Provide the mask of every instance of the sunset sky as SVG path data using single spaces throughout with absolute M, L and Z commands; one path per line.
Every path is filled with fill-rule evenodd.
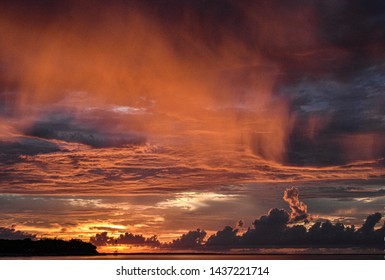
M 33 234 L 39 237 L 78 238 L 88 241 L 91 236 L 104 232 L 114 237 L 126 232 L 149 237 L 156 234 L 161 242 L 168 242 L 191 230 L 203 229 L 210 235 L 228 225 L 235 228 L 241 219 L 243 231 L 251 226 L 253 221 L 274 208 L 290 210 L 289 203 L 283 199 L 285 189 L 296 186 L 301 201 L 307 205 L 310 224 L 318 220 L 329 220 L 359 227 L 368 215 L 378 212 L 384 214 L 385 194 L 385 3 L 381 1 L 342 0 L 338 1 L 307 0 L 281 1 L 222 0 L 96 1 L 75 0 L 51 1 L 46 0 L 28 1 L 0 1 L 0 226 L 3 232 Z

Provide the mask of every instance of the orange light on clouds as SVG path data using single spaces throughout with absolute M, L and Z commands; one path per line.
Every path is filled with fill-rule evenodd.
M 330 200 L 341 184 L 374 184 L 378 189 L 384 180 L 383 153 L 385 146 L 381 97 L 384 76 L 374 76 L 370 71 L 384 72 L 382 66 L 365 67 L 349 78 L 342 78 L 346 63 L 358 53 L 336 43 L 318 30 L 318 10 L 311 3 L 295 8 L 288 4 L 278 4 L 228 1 L 219 7 L 198 8 L 195 1 L 187 1 L 178 16 L 166 13 L 154 4 L 148 6 L 140 1 L 124 1 L 100 6 L 92 1 L 71 1 L 47 10 L 31 7 L 31 12 L 16 4 L 0 11 L 0 198 L 3 203 L 0 227 L 15 224 L 17 229 L 48 237 L 88 239 L 98 233 L 107 232 L 114 238 L 126 232 L 142 234 L 146 237 L 159 234 L 159 241 L 169 242 L 194 227 L 204 228 L 211 233 L 246 216 L 249 226 L 256 216 L 275 206 L 272 201 L 279 188 L 293 185 L 332 186 Z M 323 215 L 334 220 L 340 214 L 346 218 L 357 217 L 378 201 L 374 197 L 381 196 L 381 190 L 353 198 L 352 191 L 347 191 L 352 204 L 361 203 L 361 210 L 355 205 Z M 151 252 L 150 246 L 117 246 L 100 247 L 100 252 Z M 372 90 L 359 82 L 365 79 L 381 89 Z M 350 118 L 352 111 L 349 101 L 355 104 L 358 112 L 356 118 Z M 362 97 L 355 94 L 368 89 Z M 345 111 L 350 115 L 346 118 L 340 113 Z M 366 127 L 373 120 L 374 125 Z

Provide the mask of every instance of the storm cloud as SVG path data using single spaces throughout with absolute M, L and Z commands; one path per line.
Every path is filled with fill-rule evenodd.
M 182 1 L 172 0 L 150 3 L 146 1 L 94 1 L 90 3 L 69 0 L 58 3 L 39 1 L 33 4 L 21 1 L 1 1 L 2 27 L 0 31 L 5 39 L 0 42 L 0 115 L 5 119 L 11 119 L 26 134 L 44 138 L 82 143 L 97 147 L 141 144 L 150 139 L 166 135 L 179 135 L 193 143 L 192 132 L 206 130 L 217 139 L 224 139 L 228 142 L 250 148 L 254 154 L 265 159 L 293 165 L 337 165 L 359 160 L 378 159 L 384 156 L 385 147 L 384 102 L 382 95 L 385 78 L 383 74 L 385 59 L 383 52 L 385 33 L 384 22 L 385 6 L 375 1 L 341 1 L 329 3 L 320 0 L 306 1 Z M 117 119 L 100 110 L 89 120 L 87 110 L 103 105 L 148 112 L 153 116 Z M 43 112 L 53 104 L 66 103 L 67 97 L 76 92 L 84 92 L 89 96 L 82 101 L 69 103 L 62 115 Z M 213 147 L 218 146 L 218 142 L 200 136 L 200 140 Z

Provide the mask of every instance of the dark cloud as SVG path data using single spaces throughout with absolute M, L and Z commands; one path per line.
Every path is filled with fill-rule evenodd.
M 98 120 L 102 118 L 99 116 L 90 123 L 77 119 L 70 115 L 66 114 L 54 114 L 56 115 L 45 116 L 44 119 L 36 121 L 34 125 L 26 130 L 25 133 L 29 135 L 42 138 L 64 140 L 62 141 L 80 143 L 96 147 L 106 147 L 128 145 L 134 145 L 143 144 L 145 140 L 144 136 L 139 133 L 123 131 L 117 131 L 112 128 L 116 125 L 112 123 L 107 130 L 106 125 L 98 123 Z M 104 120 L 110 122 L 113 120 Z
M 189 231 L 178 238 L 169 243 L 160 243 L 156 235 L 146 239 L 143 235 L 130 233 L 125 233 L 115 238 L 109 236 L 107 232 L 99 233 L 90 238 L 90 242 L 98 246 L 121 244 L 126 244 L 161 247 L 169 249 L 224 250 L 232 248 L 253 248 L 257 246 L 273 246 L 290 247 L 294 246 L 307 247 L 322 247 L 324 246 L 336 248 L 344 247 L 371 248 L 379 249 L 383 247 L 383 237 L 385 233 L 385 223 L 381 226 L 377 226 L 383 216 L 379 213 L 375 213 L 371 215 L 367 216 L 361 227 L 357 228 L 353 225 L 347 225 L 341 222 L 332 222 L 326 219 L 319 218 L 315 221 L 315 217 L 310 221 L 311 225 L 307 226 L 295 224 L 292 218 L 294 212 L 290 213 L 283 209 L 273 208 L 267 214 L 260 217 L 253 222 L 251 227 L 246 230 L 243 229 L 243 222 L 238 222 L 236 227 L 227 226 L 206 238 L 206 231 L 199 229 Z M 298 190 L 295 188 L 286 189 L 286 200 L 293 206 L 298 206 Z M 291 211 L 299 211 L 296 207 Z M 299 216 L 294 216 L 294 220 Z
M 115 242 L 118 244 L 123 244 L 144 245 L 142 244 L 151 245 L 159 245 L 159 241 L 157 240 L 157 236 L 153 236 L 149 238 L 146 238 L 141 235 L 135 235 L 131 233 L 127 233 L 123 234 L 119 234 L 121 235 L 117 238 Z
M 0 139 L 0 157 L 1 163 L 9 163 L 16 162 L 21 160 L 20 156 L 25 155 L 35 155 L 39 154 L 56 152 L 61 150 L 58 145 L 49 141 L 32 137 L 19 136 L 6 139 Z
M 289 215 L 287 211 L 283 209 L 274 208 L 269 211 L 268 215 L 264 215 L 260 217 L 261 218 L 255 220 L 253 224 L 256 229 L 260 229 L 262 230 L 265 228 L 279 228 L 277 229 L 284 227 L 289 221 Z
M 292 221 L 302 220 L 308 216 L 307 209 L 298 199 L 298 189 L 294 188 L 285 189 L 284 201 L 288 201 L 292 210 L 291 216 L 286 210 L 274 208 L 269 211 L 268 215 L 264 215 L 254 221 L 253 228 L 249 228 L 243 235 L 238 234 L 238 229 L 234 229 L 229 226 L 209 237 L 206 243 L 207 246 L 240 247 L 245 247 L 259 245 L 271 245 L 294 246 L 292 245 L 311 246 L 329 245 L 338 246 L 367 246 L 371 247 L 382 248 L 382 237 L 385 232 L 385 224 L 380 228 L 375 231 L 375 225 L 381 220 L 382 216 L 379 212 L 368 216 L 362 226 L 358 230 L 353 226 L 346 226 L 340 222 L 333 223 L 329 221 L 317 221 L 308 229 L 302 225 L 290 225 Z
M 372 246 L 378 248 L 383 248 L 383 237 L 385 232 L 385 228 L 384 226 L 374 231 L 374 226 L 379 222 L 382 217 L 381 213 L 374 213 L 376 214 L 369 215 L 362 226 L 357 231 L 354 226 L 345 226 L 344 224 L 340 223 L 333 224 L 329 221 L 323 222 L 324 223 L 319 222 L 315 223 L 309 230 L 308 234 L 310 243 L 321 244 L 338 244 L 342 245 L 347 244 L 351 245 L 355 244 L 358 246 Z
M 362 57 L 363 54 L 375 51 L 376 46 L 378 48 L 385 43 L 385 6 L 383 2 L 372 0 L 367 1 L 353 0 L 354 1 L 342 0 L 344 1 L 332 2 L 318 1 L 317 10 L 318 12 L 317 17 L 318 23 L 322 28 L 319 35 L 329 43 L 341 47 L 357 52 L 357 56 Z
M 206 234 L 207 233 L 203 230 L 198 229 L 194 231 L 189 231 L 188 233 L 184 234 L 179 238 L 172 241 L 168 246 L 175 248 L 198 248 L 202 246 Z
M 6 1 L 2 4 L 8 9 L 10 14 L 15 11 L 25 16 L 18 20 L 43 26 L 64 20 L 70 21 L 72 16 L 81 13 L 88 25 L 96 21 L 101 12 L 108 10 L 111 14 L 124 13 L 131 10 L 135 10 L 145 14 L 152 18 L 161 26 L 165 36 L 173 43 L 175 54 L 184 56 L 199 55 L 210 57 L 207 53 L 222 53 L 227 39 L 232 38 L 245 48 L 249 50 L 256 51 L 288 68 L 300 69 L 305 67 L 306 71 L 313 70 L 322 65 L 324 73 L 327 68 L 334 70 L 335 64 L 343 65 L 356 58 L 355 53 L 365 50 L 364 55 L 360 60 L 365 60 L 372 49 L 372 45 L 378 46 L 384 43 L 384 5 L 375 1 L 368 3 L 361 1 L 342 1 L 326 3 L 320 0 L 306 1 L 301 0 L 291 1 L 270 1 L 266 2 L 223 0 L 207 1 L 203 0 L 193 1 L 168 0 L 163 1 L 114 1 L 106 2 L 94 0 L 92 4 L 76 1 L 62 1 L 54 4 L 48 1 L 40 1 L 33 5 L 26 1 Z M 332 47 L 344 49 L 348 54 L 347 58 L 341 60 Z M 239 49 L 240 55 L 243 49 Z
M 317 1 L 315 17 L 317 23 L 316 28 L 321 50 L 312 52 L 320 54 L 323 58 L 308 54 L 305 60 L 312 60 L 311 64 L 323 66 L 316 71 L 309 69 L 303 69 L 297 72 L 291 67 L 292 73 L 296 73 L 296 80 L 289 80 L 278 82 L 277 92 L 291 97 L 291 110 L 296 116 L 296 121 L 289 137 L 289 142 L 287 152 L 287 162 L 291 164 L 304 165 L 340 165 L 356 160 L 378 159 L 384 157 L 385 151 L 384 135 L 385 131 L 384 114 L 384 99 L 382 95 L 385 78 L 384 74 L 385 56 L 383 51 L 385 43 L 385 28 L 384 21 L 385 9 L 383 4 L 377 1 L 343 1 L 333 2 Z M 330 50 L 322 52 L 322 47 Z
M 346 227 L 341 223 L 332 224 L 329 220 L 324 222 L 317 222 L 310 228 L 308 233 L 309 237 L 309 242 L 313 243 L 322 244 L 339 244 L 343 245 L 344 243 L 353 244 L 354 240 L 355 229 L 354 226 Z
M 355 198 L 368 198 L 383 197 L 385 194 L 385 189 L 381 187 L 373 186 L 375 187 L 369 186 L 365 187 L 362 182 L 352 182 L 352 186 L 345 187 L 339 185 L 331 187 L 325 186 L 320 187 L 304 188 L 301 191 L 301 196 L 308 198 L 332 198 L 337 199 L 341 201 L 345 200 L 347 201 L 351 201 Z
M 106 232 L 101 232 L 103 233 L 98 233 L 94 236 L 90 237 L 90 243 L 94 244 L 96 246 L 104 246 L 108 244 L 114 244 L 113 238 L 112 237 L 108 237 L 108 233 Z
M 381 214 L 377 212 L 377 213 L 370 215 L 367 217 L 364 223 L 360 229 L 360 232 L 363 234 L 368 234 L 373 233 L 375 225 L 381 220 L 382 216 Z
M 374 226 L 381 220 L 381 214 L 378 213 L 368 216 L 362 227 L 356 231 L 355 226 L 346 226 L 342 223 L 338 222 L 334 224 L 329 221 L 319 221 L 313 224 L 308 230 L 302 225 L 288 226 L 289 216 L 285 210 L 272 209 L 267 216 L 263 216 L 254 222 L 254 228 L 249 228 L 243 235 L 237 235 L 237 230 L 228 226 L 223 230 L 209 237 L 205 246 L 222 246 L 222 248 L 235 247 L 247 247 L 259 245 L 271 246 L 272 245 L 277 245 L 290 247 L 295 245 L 306 246 L 323 246 L 325 245 L 338 247 L 342 246 L 367 247 L 383 248 L 383 235 L 385 232 L 385 225 L 374 231 Z
M 376 66 L 370 69 L 364 69 L 347 81 L 341 81 L 332 76 L 322 80 L 312 78 L 299 82 L 290 89 L 285 89 L 293 94 L 292 110 L 296 115 L 296 122 L 289 138 L 287 160 L 289 164 L 310 165 L 333 165 L 344 164 L 356 160 L 380 159 L 385 155 L 385 146 L 384 137 L 385 131 L 384 114 L 384 100 L 381 96 L 384 86 L 385 77 L 383 73 L 383 61 L 381 66 Z M 360 149 L 355 148 L 360 145 Z
M 248 228 L 247 232 L 241 233 L 239 229 L 228 226 L 212 235 L 205 242 L 206 232 L 199 229 L 190 231 L 169 243 L 160 243 L 155 235 L 149 238 L 137 234 L 125 233 L 116 238 L 110 237 L 107 232 L 99 233 L 89 239 L 91 243 L 98 246 L 125 244 L 162 247 L 176 249 L 227 249 L 236 247 L 241 248 L 248 248 L 256 246 L 268 246 L 279 245 L 283 247 L 300 246 L 308 247 L 309 246 L 315 247 L 322 246 L 344 247 L 351 246 L 356 247 L 383 248 L 383 237 L 385 233 L 385 223 L 382 227 L 375 229 L 375 225 L 381 220 L 382 216 L 379 212 L 368 216 L 362 226 L 358 229 L 353 226 L 347 226 L 340 222 L 333 223 L 328 220 L 320 221 L 315 222 L 309 229 L 302 225 L 291 225 L 289 213 L 282 209 L 275 208 L 270 210 L 268 214 L 262 216 L 254 221 L 253 228 Z
M 240 240 L 240 244 L 245 246 L 261 244 L 274 244 L 277 240 L 281 240 L 288 223 L 290 219 L 290 215 L 286 210 L 274 208 L 269 211 L 268 215 L 264 215 L 259 218 L 255 220 L 253 224 L 254 228 L 249 228 L 247 232 L 243 234 L 242 238 Z
M 98 233 L 91 237 L 90 239 L 90 243 L 94 244 L 96 246 L 117 245 L 117 244 L 136 245 L 154 246 L 158 246 L 161 244 L 158 240 L 156 235 L 146 238 L 144 236 L 140 235 L 135 235 L 131 233 L 127 233 L 121 234 L 116 238 L 108 236 L 108 232 L 101 232 L 103 233 Z
M 26 232 L 16 230 L 15 228 L 10 228 L 0 227 L 0 239 L 16 240 L 31 239 L 35 239 L 36 235 L 30 234 Z
M 239 220 L 237 224 L 237 227 L 242 228 L 243 228 L 244 225 L 244 221 L 243 220 Z
M 223 230 L 219 231 L 215 234 L 210 236 L 206 242 L 206 246 L 233 246 L 237 244 L 239 244 L 240 237 L 238 234 L 238 229 L 234 229 L 230 226 L 226 226 Z

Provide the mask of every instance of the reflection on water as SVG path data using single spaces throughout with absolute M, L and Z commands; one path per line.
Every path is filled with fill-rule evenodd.
M 241 254 L 167 254 L 104 254 L 106 255 L 88 256 L 62 256 L 54 257 L 50 256 L 34 257 L 12 257 L 0 258 L 0 259 L 15 260 L 379 260 L 385 258 L 384 254 Z
M 6 257 L 0 257 L 0 259 L 19 260 L 336 260 L 340 259 L 353 260 L 372 260 L 385 258 L 384 252 L 378 248 L 360 248 L 358 247 L 344 248 L 272 248 L 260 248 L 238 249 L 234 249 L 227 251 L 209 251 L 211 252 L 188 251 L 153 253 L 108 253 L 91 256 L 56 256 Z

